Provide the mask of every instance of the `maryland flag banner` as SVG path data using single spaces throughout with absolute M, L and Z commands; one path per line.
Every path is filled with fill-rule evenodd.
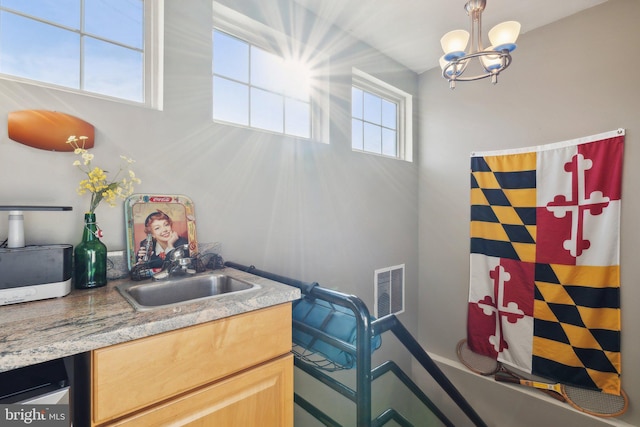
M 619 255 L 622 165 L 625 130 L 618 130 L 575 140 L 522 149 L 471 154 L 471 238 L 467 338 L 470 349 L 526 372 L 557 382 L 619 395 L 621 366 L 620 353 L 620 279 Z

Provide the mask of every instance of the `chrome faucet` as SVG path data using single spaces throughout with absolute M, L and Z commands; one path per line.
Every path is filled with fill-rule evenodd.
M 189 257 L 188 245 L 184 244 L 173 249 L 167 253 L 161 270 L 151 277 L 155 280 L 162 280 L 174 276 L 179 276 L 196 273 L 192 266 L 192 258 Z

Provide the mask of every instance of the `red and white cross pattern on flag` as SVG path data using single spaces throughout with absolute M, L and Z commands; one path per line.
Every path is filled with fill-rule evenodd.
M 589 159 L 585 159 L 582 154 L 575 155 L 571 162 L 565 164 L 565 170 L 571 174 L 572 192 L 572 198 L 568 199 L 563 195 L 556 195 L 553 201 L 547 204 L 547 210 L 551 212 L 557 218 L 563 218 L 567 215 L 570 215 L 571 221 L 571 238 L 563 242 L 563 248 L 568 251 L 572 257 L 578 257 L 582 255 L 583 251 L 590 248 L 590 242 L 584 238 L 584 214 L 586 210 L 592 215 L 601 215 L 604 208 L 608 206 L 610 199 L 603 195 L 601 191 L 593 191 L 587 195 L 585 187 L 585 172 L 592 168 L 594 162 Z
M 489 336 L 489 343 L 492 344 L 496 353 L 500 353 L 505 347 L 505 342 L 502 335 L 502 322 L 503 318 L 510 323 L 515 323 L 519 319 L 524 318 L 524 312 L 519 308 L 517 303 L 513 301 L 505 301 L 505 282 L 509 282 L 511 277 L 509 273 L 505 271 L 504 267 L 498 265 L 489 273 L 494 285 L 494 299 L 487 295 L 481 300 L 477 302 L 478 308 L 481 308 L 484 314 L 495 318 L 495 330 L 494 334 Z

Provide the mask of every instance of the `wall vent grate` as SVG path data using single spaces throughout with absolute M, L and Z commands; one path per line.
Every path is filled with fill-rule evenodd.
M 379 269 L 374 272 L 374 283 L 375 317 L 380 318 L 392 314 L 398 314 L 404 312 L 404 273 L 405 267 L 403 263 L 402 265 Z

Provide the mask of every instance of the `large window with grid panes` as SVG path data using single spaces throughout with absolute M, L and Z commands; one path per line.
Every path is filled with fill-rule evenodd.
M 299 139 L 327 142 L 328 128 L 328 93 L 325 80 L 319 76 L 326 60 L 323 56 L 286 35 L 278 32 L 214 2 L 212 81 L 213 85 L 213 119 L 217 122 L 278 134 Z
M 0 5 L 0 77 L 125 100 L 158 107 L 159 88 L 153 85 L 161 79 L 161 46 L 153 41 L 160 39 L 162 0 L 55 0 L 1 0 Z

